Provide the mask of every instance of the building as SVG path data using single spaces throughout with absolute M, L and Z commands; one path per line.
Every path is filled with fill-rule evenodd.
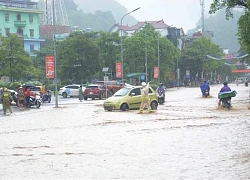
M 29 0 L 0 0 L 0 35 L 3 36 L 8 37 L 9 34 L 16 34 L 23 39 L 24 48 L 27 53 L 31 56 L 34 56 L 33 50 L 40 50 L 40 43 L 45 39 L 41 39 L 39 33 L 39 20 L 38 15 L 44 12 L 37 9 L 37 2 L 32 2 Z
M 175 46 L 181 50 L 182 49 L 184 44 L 184 40 L 185 34 L 182 28 L 177 28 L 172 26 L 167 25 L 163 20 L 160 20 L 156 21 L 144 21 L 142 22 L 138 21 L 138 23 L 133 26 L 123 25 L 118 24 L 118 23 L 113 25 L 110 29 L 109 31 L 112 32 L 118 32 L 120 36 L 121 34 L 124 36 L 132 36 L 133 34 L 134 33 L 140 30 L 147 24 L 151 24 L 155 29 L 158 32 L 163 36 L 167 37 Z

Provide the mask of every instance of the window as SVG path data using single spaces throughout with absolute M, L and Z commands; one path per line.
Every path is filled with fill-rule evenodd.
M 33 38 L 34 36 L 34 29 L 30 29 L 30 37 Z
M 11 35 L 10 34 L 10 28 L 5 28 L 6 37 L 7 36 Z
M 33 15 L 29 15 L 29 22 L 32 23 L 33 21 Z
M 141 95 L 141 93 L 140 88 L 136 88 L 132 90 L 130 94 L 135 93 L 135 96 Z
M 23 29 L 19 27 L 17 30 L 17 34 L 21 36 L 23 36 Z
M 5 16 L 5 21 L 9 21 L 9 13 L 6 13 Z
M 21 14 L 19 12 L 17 15 L 17 21 L 21 21 Z
M 30 45 L 30 52 L 33 52 L 34 50 L 34 45 Z

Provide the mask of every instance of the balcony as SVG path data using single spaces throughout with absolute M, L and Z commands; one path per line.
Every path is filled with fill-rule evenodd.
M 14 25 L 18 27 L 22 27 L 26 26 L 26 21 L 14 21 Z

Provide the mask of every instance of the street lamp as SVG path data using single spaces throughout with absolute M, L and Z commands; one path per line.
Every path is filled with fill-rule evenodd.
M 58 95 L 57 80 L 58 82 L 57 77 L 57 65 L 56 50 L 56 46 L 55 31 L 55 0 L 53 0 L 53 38 L 54 54 L 54 75 L 55 91 L 55 107 L 58 108 Z
M 122 40 L 123 36 L 122 29 L 121 27 L 121 54 L 122 68 L 121 67 L 122 75 L 122 85 L 123 83 L 124 78 L 123 75 L 123 63 L 124 65 L 123 60 L 123 51 Z M 140 8 L 141 7 L 137 8 L 130 12 L 125 14 L 126 15 L 122 15 L 124 16 L 121 18 L 121 23 L 120 24 L 122 28 L 122 22 L 124 17 L 140 9 Z

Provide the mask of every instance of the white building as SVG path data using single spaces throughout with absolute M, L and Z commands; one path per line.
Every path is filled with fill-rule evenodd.
M 110 29 L 109 31 L 112 32 L 118 32 L 120 36 L 122 32 L 122 36 L 132 36 L 133 34 L 134 33 L 141 30 L 146 24 L 151 24 L 155 29 L 158 32 L 164 37 L 167 37 L 174 43 L 174 45 L 181 50 L 182 49 L 184 44 L 184 40 L 185 34 L 182 28 L 178 28 L 165 24 L 163 20 L 160 20 L 156 21 L 144 21 L 142 22 L 138 21 L 138 23 L 133 26 L 123 25 L 118 24 L 118 23 L 113 25 Z M 171 38 L 168 37 L 173 37 Z

